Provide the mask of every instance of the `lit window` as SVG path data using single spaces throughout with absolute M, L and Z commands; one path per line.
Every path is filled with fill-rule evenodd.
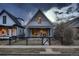
M 37 22 L 40 23 L 41 23 L 41 16 L 38 16 L 36 19 Z

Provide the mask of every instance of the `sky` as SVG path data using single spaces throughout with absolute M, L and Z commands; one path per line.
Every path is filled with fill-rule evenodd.
M 51 22 L 55 22 L 57 19 L 62 20 L 60 19 L 65 20 L 70 19 L 74 17 L 77 17 L 79 15 L 78 11 L 79 12 L 78 6 L 79 4 L 71 3 L 36 3 L 38 4 L 32 3 L 15 3 L 17 4 L 13 3 L 6 4 L 8 3 L 4 4 L 0 4 L 0 11 L 2 11 L 4 9 L 8 11 L 10 13 L 17 17 L 23 18 L 26 23 L 30 20 L 39 9 L 43 10 L 42 11 L 47 17 Z

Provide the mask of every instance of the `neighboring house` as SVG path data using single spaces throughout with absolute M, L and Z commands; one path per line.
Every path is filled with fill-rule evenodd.
M 25 34 L 26 38 L 28 36 L 53 36 L 53 29 L 54 25 L 53 24 L 44 14 L 41 10 L 38 10 L 37 12 L 33 17 L 27 24 L 25 27 Z
M 0 37 L 7 37 L 16 36 L 20 36 L 24 35 L 24 28 L 21 24 L 17 18 L 17 17 L 14 16 L 5 10 L 2 10 L 0 14 Z
M 74 33 L 75 36 L 76 34 L 76 37 L 79 37 L 79 17 L 75 17 L 77 18 L 74 18 L 66 23 L 66 24 L 72 28 Z

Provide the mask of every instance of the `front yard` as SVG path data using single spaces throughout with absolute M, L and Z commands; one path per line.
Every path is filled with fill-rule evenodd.
M 25 54 L 34 53 L 32 54 L 36 53 L 34 54 L 40 54 L 40 52 L 46 52 L 46 48 L 0 48 L 0 55 L 3 54 Z M 77 48 L 62 48 L 64 47 L 60 48 L 59 46 L 63 46 L 65 45 L 61 45 L 61 43 L 57 40 L 51 40 L 51 45 L 49 46 L 57 46 L 57 48 L 52 48 L 51 47 L 52 51 L 56 52 L 60 52 L 61 54 L 70 53 L 72 54 L 79 53 L 79 47 Z M 28 45 L 26 45 L 26 40 L 22 39 L 19 40 L 15 40 L 17 41 L 13 40 L 11 41 L 11 45 L 9 45 L 10 47 L 12 45 L 17 46 L 17 45 L 20 46 L 18 45 L 25 46 L 32 46 L 30 45 L 37 46 L 42 45 L 41 42 L 43 41 L 35 39 L 34 40 L 32 39 L 33 40 L 29 39 L 28 41 Z M 0 40 L 0 46 L 6 46 L 9 44 L 9 40 Z M 72 46 L 78 46 L 79 44 L 79 40 L 75 40 L 74 42 L 76 43 L 73 45 L 69 45 Z M 46 53 L 51 54 L 49 52 Z M 43 44 L 43 46 L 44 46 L 44 45 Z M 45 46 L 46 46 L 46 45 L 45 44 Z M 48 45 L 47 44 L 47 46 L 48 46 Z M 59 48 L 58 49 L 58 47 L 59 47 Z M 53 52 L 52 53 L 53 55 Z
M 0 48 L 0 54 L 14 54 L 19 53 L 17 54 L 24 53 L 24 54 L 27 53 L 25 54 L 30 53 L 38 53 L 46 50 L 41 48 L 36 49 L 38 48 L 34 49 L 36 48 Z
M 43 47 L 38 45 L 37 46 L 24 46 L 22 45 L 21 47 L 23 48 L 18 48 L 18 46 L 16 46 L 16 48 L 13 46 L 13 49 L 12 46 L 9 48 L 5 46 L 2 46 L 6 48 L 1 48 L 1 46 L 0 46 L 0 56 L 1 54 L 5 55 L 5 54 L 26 54 L 27 55 L 27 54 L 42 54 L 41 52 L 44 52 L 43 54 L 57 54 L 58 53 L 58 54 L 72 54 L 73 55 L 73 54 L 78 54 L 79 55 L 79 46 L 76 46 L 76 49 L 75 46 L 69 47 L 69 46 L 54 46 L 53 44 L 52 46 L 44 46 Z M 46 51 L 46 49 L 49 49 L 49 48 L 46 48 L 46 47 L 52 47 L 50 49 L 53 50 L 50 52 L 50 51 Z M 58 53 L 59 51 L 60 53 Z M 26 47 L 24 48 L 24 47 Z M 39 47 L 37 48 L 37 47 Z M 56 47 L 54 48 L 54 47 Z M 28 48 L 29 47 L 29 48 Z M 31 47 L 32 47 L 32 48 Z M 34 47 L 34 48 L 33 47 Z M 45 47 L 45 48 L 44 48 Z M 52 48 L 53 47 L 53 48 Z
M 26 45 L 27 42 L 25 41 L 27 40 L 22 39 L 18 39 L 15 41 L 16 40 L 11 40 L 11 45 Z M 28 39 L 28 44 L 27 45 L 42 45 L 42 40 L 40 39 Z M 8 45 L 9 44 L 9 40 L 0 40 L 0 45 Z M 51 40 L 51 45 L 61 45 L 61 43 L 57 40 Z

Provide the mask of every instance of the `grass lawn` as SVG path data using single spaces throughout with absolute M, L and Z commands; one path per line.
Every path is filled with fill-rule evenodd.
M 11 54 L 14 53 L 12 54 L 20 53 L 18 54 L 23 53 L 25 53 L 23 54 L 28 53 L 36 53 L 45 52 L 45 49 L 43 48 L 0 48 L 0 54 Z M 75 53 L 79 53 L 79 48 L 75 49 L 66 49 L 62 48 L 64 49 L 58 48 L 59 49 L 53 48 L 52 51 L 57 52 L 61 52 L 62 54 L 65 53 L 70 53 L 74 54 Z
M 17 53 L 38 53 L 44 51 L 46 50 L 42 48 L 43 49 L 39 48 L 40 49 L 34 48 L 35 49 L 27 48 L 0 48 L 0 54 L 4 54 Z
M 6 45 L 10 42 L 8 40 L 0 40 L 0 45 Z
M 22 39 L 18 40 L 17 39 L 15 43 L 15 40 L 12 40 L 11 43 L 13 45 L 26 45 L 26 40 Z M 41 45 L 41 40 L 28 40 L 28 45 Z M 9 44 L 9 40 L 0 40 L 0 45 L 8 45 Z
M 41 45 L 41 40 L 28 40 L 28 45 Z M 17 41 L 12 44 L 14 45 L 26 45 L 26 40 L 17 40 Z
M 57 48 L 53 48 L 52 51 L 60 51 L 62 53 L 79 53 L 79 48 L 68 48 L 70 49 L 66 48 L 68 49 L 64 48 L 60 49 L 62 48 L 55 49 Z

